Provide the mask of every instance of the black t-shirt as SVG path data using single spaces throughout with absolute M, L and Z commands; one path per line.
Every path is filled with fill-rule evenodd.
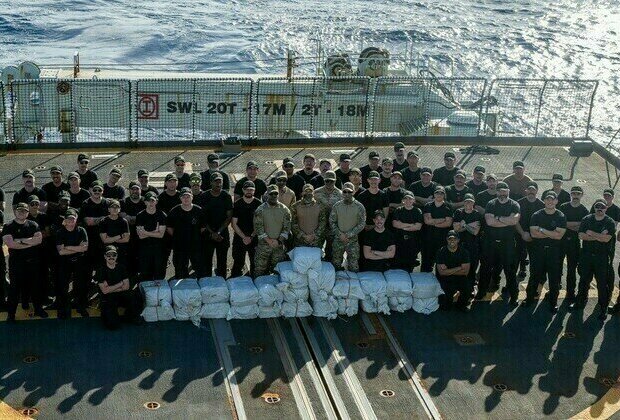
M 558 198 L 558 202 L 557 206 L 559 209 L 559 206 L 572 200 L 571 199 L 570 193 L 563 189 L 561 189 L 559 194 L 557 194 Z M 540 197 L 544 197 L 546 192 L 550 191 L 554 191 L 551 189 L 547 190 L 544 190 Z
M 531 224 L 531 218 L 534 213 L 544 208 L 544 204 L 541 200 L 537 198 L 531 203 L 526 196 L 517 201 L 519 205 L 520 211 L 520 217 L 519 224 L 523 230 L 529 233 L 529 228 Z
M 486 190 L 487 190 L 488 186 L 487 186 L 486 182 L 482 181 L 482 183 L 478 185 L 474 183 L 473 179 L 466 182 L 466 186 L 469 188 L 471 193 L 475 196 L 480 193 Z
M 387 195 L 389 204 L 398 203 L 402 203 L 402 200 L 406 191 L 406 190 L 402 188 L 398 188 L 397 190 L 392 190 L 388 187 L 382 190 Z
M 459 267 L 463 264 L 470 263 L 470 257 L 469 253 L 465 247 L 460 244 L 455 252 L 450 251 L 447 246 L 442 247 L 438 252 L 436 258 L 436 263 L 437 265 L 441 264 L 445 265 L 448 269 Z
M 33 195 L 39 198 L 40 201 L 47 201 L 47 195 L 41 188 L 35 187 L 32 192 L 28 192 L 23 188 L 16 192 L 13 197 L 12 205 L 14 206 L 21 202 L 26 203 L 29 196 Z
M 237 218 L 237 225 L 246 236 L 251 235 L 254 229 L 253 226 L 253 222 L 254 214 L 257 208 L 262 204 L 260 200 L 254 197 L 250 203 L 246 203 L 243 198 L 240 199 L 235 202 L 233 208 L 233 218 Z
M 188 249 L 200 246 L 201 233 L 200 230 L 204 223 L 202 210 L 199 206 L 192 204 L 192 208 L 188 211 L 184 210 L 181 205 L 175 206 L 168 215 L 166 221 L 166 226 L 174 229 L 173 238 L 173 242 L 176 249 Z
M 373 169 L 368 165 L 366 165 L 362 167 L 361 166 L 360 170 L 362 178 L 362 185 L 366 188 L 370 187 L 369 186 L 368 181 L 368 176 L 370 172 L 374 170 L 374 171 L 381 172 L 381 166 L 378 166 L 377 169 Z
M 402 173 L 404 181 L 404 185 L 410 185 L 414 183 L 415 182 L 420 181 L 421 177 L 420 176 L 420 169 L 422 169 L 418 167 L 415 171 L 413 171 L 408 167 L 404 169 L 403 168 Z
M 613 204 L 607 208 L 605 212 L 605 214 L 611 218 L 617 223 L 620 222 L 620 207 L 618 207 L 615 203 L 611 203 Z M 594 214 L 594 207 L 592 206 L 590 210 L 590 214 Z
M 96 272 L 95 279 L 98 284 L 106 282 L 108 286 L 112 286 L 117 284 L 128 278 L 127 272 L 125 266 L 121 264 L 116 264 L 115 269 L 110 269 L 105 263 L 99 267 Z
M 181 191 L 180 190 L 185 187 L 189 188 L 190 186 L 190 174 L 188 173 L 183 173 L 181 176 L 177 175 L 178 182 L 177 186 L 177 190 Z
M 396 159 L 393 159 L 393 171 L 401 171 L 408 167 L 408 162 L 406 159 L 401 163 L 399 164 Z
M 286 186 L 290 189 L 295 193 L 296 199 L 300 199 L 305 182 L 298 174 L 293 174 L 292 176 L 287 178 Z M 269 182 L 269 185 L 276 185 L 276 179 L 272 177 Z
M 98 175 L 93 171 L 89 169 L 83 174 L 80 174 L 80 184 L 81 188 L 83 188 L 87 190 L 91 187 L 92 183 L 98 179 Z
M 46 193 L 47 197 L 47 201 L 55 203 L 59 202 L 58 201 L 58 197 L 61 191 L 69 191 L 69 185 L 63 181 L 59 186 L 55 186 L 52 182 L 48 182 L 42 186 L 42 190 Z
M 512 214 L 520 214 L 520 208 L 518 203 L 514 200 L 509 198 L 506 203 L 500 203 L 496 197 L 488 203 L 485 209 L 485 214 L 492 214 L 496 217 L 504 217 L 509 216 Z M 514 240 L 515 229 L 513 226 L 499 227 L 492 227 L 487 225 L 485 229 L 486 234 L 490 240 Z
M 429 198 L 433 198 L 435 189 L 439 185 L 436 183 L 431 181 L 427 186 L 424 186 L 421 181 L 417 181 L 409 186 L 409 190 L 413 192 L 416 197 L 428 199 Z
M 79 246 L 83 242 L 88 242 L 88 238 L 86 230 L 80 226 L 76 226 L 72 231 L 68 231 L 63 225 L 56 233 L 55 240 L 56 245 L 73 246 Z M 75 254 L 60 256 L 62 258 L 70 258 L 84 255 L 84 252 Z
M 261 179 L 257 178 L 253 181 L 255 185 L 255 189 L 254 196 L 259 199 L 263 197 L 267 190 L 267 184 Z M 248 179 L 246 176 L 236 182 L 234 189 L 234 193 L 241 197 L 243 194 L 243 185 Z
M 393 220 L 397 220 L 403 223 L 410 224 L 419 223 L 423 224 L 423 215 L 421 210 L 416 207 L 412 207 L 412 209 L 406 209 L 403 205 L 395 210 L 392 216 Z M 411 237 L 418 237 L 419 231 L 412 232 L 399 229 L 394 229 L 400 239 L 404 239 L 404 235 Z
M 452 217 L 453 213 L 451 207 L 445 202 L 438 206 L 436 205 L 434 201 L 432 201 L 424 205 L 422 212 L 425 214 L 430 214 L 432 219 L 438 219 Z M 444 241 L 447 234 L 452 228 L 452 226 L 441 228 L 434 226 L 426 225 L 424 230 L 425 230 L 427 239 L 435 241 Z
M 142 189 L 142 186 L 141 189 L 141 196 L 144 197 L 148 192 L 152 192 L 158 195 L 159 193 L 158 189 L 155 187 L 151 185 L 148 185 L 146 189 Z
M 5 200 L 5 193 L 3 189 L 1 187 L 0 190 L 0 202 L 4 202 Z
M 335 170 L 335 173 L 338 180 L 340 181 L 341 185 L 347 182 L 349 182 L 349 179 L 350 171 L 346 173 L 345 173 L 340 169 L 342 168 L 339 168 Z
M 561 205 L 559 208 L 565 216 L 567 222 L 581 222 L 583 218 L 589 214 L 587 209 L 584 205 L 580 203 L 577 207 L 573 207 L 570 202 Z M 567 229 L 563 239 L 575 238 L 577 236 L 577 232 Z
M 367 190 L 366 189 L 360 185 L 356 191 L 355 190 L 354 197 L 356 199 L 358 199 L 360 194 Z
M 133 202 L 130 197 L 126 197 L 121 203 L 121 211 L 129 216 L 136 216 L 140 212 L 146 208 L 146 206 L 141 196 L 138 202 Z
M 561 211 L 557 210 L 552 214 L 549 214 L 543 209 L 534 213 L 531 218 L 530 226 L 537 226 L 549 230 L 554 230 L 557 228 L 566 228 L 566 217 Z M 560 246 L 562 240 L 556 240 L 549 238 L 539 239 L 533 238 L 534 245 L 551 246 Z
M 90 193 L 84 189 L 80 188 L 80 190 L 76 193 L 75 194 L 68 190 L 70 197 L 70 207 L 76 208 L 79 209 L 84 201 L 88 199 L 90 197 Z
M 598 255 L 602 257 L 609 255 L 612 245 L 615 240 L 616 229 L 614 220 L 610 217 L 606 216 L 600 221 L 596 219 L 594 214 L 589 214 L 581 221 L 579 232 L 585 233 L 588 229 L 597 233 L 601 233 L 606 229 L 608 234 L 612 236 L 611 240 L 607 243 L 603 243 L 598 241 L 582 241 L 582 252 L 584 252 Z M 602 258 L 600 264 L 607 264 Z
M 194 194 L 193 196 L 192 203 L 196 205 L 197 205 L 203 209 L 207 204 L 208 199 L 208 195 L 206 191 L 202 191 L 198 194 Z
M 390 186 L 391 184 L 391 175 L 387 177 L 384 176 L 383 173 L 380 173 L 380 177 L 379 186 L 380 189 L 384 189 Z
M 82 203 L 80 210 L 80 217 L 83 219 L 87 217 L 94 217 L 94 218 L 107 216 L 109 213 L 108 209 L 109 205 L 109 201 L 106 199 L 102 199 L 100 203 L 95 203 L 89 198 Z
M 384 229 L 384 231 L 380 233 L 373 229 L 365 233 L 364 240 L 364 245 L 369 246 L 371 250 L 378 251 L 386 251 L 390 246 L 395 245 L 395 239 L 393 233 L 388 229 Z
M 451 203 L 455 203 L 462 202 L 466 193 L 471 193 L 471 190 L 465 185 L 462 190 L 457 190 L 455 185 L 453 184 L 445 188 L 446 194 L 446 201 Z
M 303 169 L 300 170 L 295 173 L 295 174 L 299 176 L 304 180 L 304 184 L 309 183 L 310 183 L 311 179 L 320 174 L 319 173 L 319 172 L 315 170 L 313 170 L 310 174 L 306 174 Z
M 157 208 L 161 210 L 168 215 L 173 208 L 181 203 L 180 197 L 180 193 L 176 190 L 174 195 L 169 195 L 165 190 L 158 196 L 158 201 Z
M 46 228 L 50 227 L 51 223 L 51 220 L 48 214 L 43 213 L 39 212 L 35 218 L 32 214 L 28 214 L 28 219 L 33 221 L 37 223 L 41 232 L 44 232 Z
M 26 219 L 23 224 L 19 224 L 15 220 L 10 223 L 3 225 L 2 236 L 11 235 L 14 240 L 24 239 L 33 237 L 36 233 L 40 231 L 38 224 L 34 221 Z M 9 248 L 9 262 L 14 259 L 19 261 L 35 259 L 38 255 L 38 246 L 35 246 L 24 249 L 13 249 Z
M 232 198 L 229 193 L 223 190 L 215 197 L 210 189 L 206 194 L 205 206 L 202 208 L 206 224 L 211 230 L 216 231 L 220 229 L 227 217 L 227 213 L 232 210 L 233 206 Z M 222 234 L 228 235 L 224 231 Z
M 222 189 L 228 191 L 230 190 L 230 179 L 229 175 L 225 172 L 220 170 L 214 170 L 208 169 L 208 170 L 200 172 L 201 180 L 201 190 L 206 191 L 211 189 L 211 175 L 216 172 L 221 174 L 223 179 L 222 182 Z
M 487 208 L 486 207 L 489 202 L 497 197 L 497 193 L 495 191 L 495 194 L 491 194 L 488 189 L 487 189 L 475 195 L 475 204 L 483 208 Z
M 439 185 L 446 186 L 450 185 L 454 183 L 454 177 L 459 168 L 455 166 L 455 167 L 449 170 L 445 166 L 437 169 L 433 172 L 432 180 L 439 184 Z
M 115 199 L 121 201 L 125 198 L 125 194 L 126 194 L 125 190 L 122 186 L 118 184 L 112 187 L 109 186 L 108 183 L 104 183 L 103 188 L 103 197 L 111 199 Z
M 152 232 L 156 230 L 158 226 L 166 226 L 166 214 L 162 211 L 157 208 L 154 214 L 149 214 L 146 210 L 140 211 L 136 217 L 136 226 L 142 226 L 145 231 Z M 160 244 L 162 243 L 163 238 L 153 238 L 149 237 L 140 240 L 141 246 L 150 246 Z
M 107 217 L 101 221 L 99 225 L 99 229 L 100 233 L 106 233 L 110 237 L 121 235 L 125 233 L 129 233 L 129 225 L 126 219 L 119 216 L 118 218 L 114 220 L 109 217 Z M 114 244 L 118 246 L 127 244 Z
M 467 225 L 474 222 L 479 222 L 482 227 L 483 216 L 475 208 L 471 213 L 467 213 L 464 208 L 460 208 L 455 211 L 453 218 L 453 223 L 459 223 L 464 220 Z M 459 232 L 461 244 L 473 244 L 477 242 L 479 235 L 474 236 L 466 230 Z
M 55 235 L 58 230 L 62 227 L 62 224 L 65 218 L 64 216 L 67 210 L 71 209 L 78 213 L 78 220 L 80 219 L 79 214 L 79 208 L 75 208 L 68 206 L 70 207 L 57 207 L 49 209 L 48 213 L 47 213 L 49 220 L 51 228 L 51 234 Z
M 388 196 L 380 189 L 375 195 L 369 190 L 365 190 L 364 192 L 360 193 L 357 199 L 364 206 L 366 210 L 366 225 L 374 225 L 374 212 L 377 210 L 382 210 L 386 207 L 389 207 L 389 203 Z

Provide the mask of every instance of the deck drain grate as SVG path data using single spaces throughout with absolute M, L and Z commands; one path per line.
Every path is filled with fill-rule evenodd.
M 31 364 L 35 363 L 39 361 L 39 357 L 34 355 L 29 355 L 23 358 L 23 362 L 27 364 Z
M 144 406 L 147 410 L 156 410 L 160 408 L 161 407 L 160 403 L 154 401 L 150 401 L 145 403 Z
M 369 347 L 369 343 L 364 341 L 361 341 L 356 343 L 356 346 L 361 349 L 365 349 Z
M 143 350 L 138 353 L 138 357 L 143 358 L 150 358 L 152 356 L 152 352 L 147 350 Z
M 200 167 L 201 165 L 202 164 L 198 162 L 196 163 L 192 163 L 192 167 Z
M 599 383 L 600 383 L 605 386 L 610 388 L 615 387 L 618 383 L 618 381 L 611 378 L 606 377 L 602 377 L 604 378 L 599 379 Z
M 494 390 L 501 392 L 504 392 L 508 390 L 508 387 L 504 384 L 500 383 L 493 385 Z
M 479 334 L 471 333 L 461 333 L 456 335 L 455 333 L 454 338 L 459 345 L 464 346 L 470 346 L 481 345 L 486 344 L 484 340 Z
M 39 414 L 39 410 L 37 408 L 31 407 L 27 407 L 29 408 L 24 408 L 21 410 L 20 411 L 21 414 L 28 417 L 35 416 Z
M 270 404 L 276 404 L 280 402 L 281 400 L 279 394 L 273 393 L 266 393 L 262 395 L 262 397 L 265 403 Z
M 117 169 L 121 169 L 124 168 L 124 164 L 114 164 L 113 167 Z
M 263 347 L 259 346 L 253 346 L 248 348 L 248 351 L 253 354 L 258 354 L 263 352 Z
M 491 158 L 485 157 L 481 157 L 480 160 L 486 162 L 490 162 L 491 160 Z
M 588 183 L 587 182 L 587 180 L 581 179 L 577 179 L 577 181 L 575 182 L 582 184 Z
M 395 392 L 393 390 L 385 389 L 383 390 L 381 390 L 380 393 L 381 396 L 386 398 L 390 398 L 395 396 Z
M 46 166 L 42 165 L 38 165 L 40 166 L 37 166 L 33 169 L 38 170 L 45 170 L 46 168 Z

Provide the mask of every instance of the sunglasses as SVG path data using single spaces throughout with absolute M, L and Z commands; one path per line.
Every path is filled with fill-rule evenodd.
M 185 163 L 177 163 L 176 166 L 178 167 L 185 166 Z
M 38 206 L 41 204 L 38 202 L 33 202 L 28 205 L 35 207 L 33 206 Z
M 326 178 L 325 183 L 335 183 L 335 180 L 327 179 Z
M 93 189 L 92 192 L 95 193 L 102 193 L 103 191 L 102 189 L 96 188 L 98 189 Z
M 272 192 L 267 195 L 274 196 L 276 196 L 280 193 L 276 192 Z
M 201 182 L 201 180 L 199 179 L 194 179 L 190 180 L 190 183 L 195 184 L 200 184 Z
M 275 181 L 280 182 L 286 182 L 287 180 L 287 178 L 279 178 Z
M 351 191 L 344 191 L 341 193 L 346 194 L 353 194 L 353 192 Z
M 106 254 L 105 257 L 106 258 L 110 259 L 117 258 L 117 254 Z
M 86 160 L 82 160 L 84 161 L 80 161 L 79 164 L 84 165 L 86 165 L 90 162 Z

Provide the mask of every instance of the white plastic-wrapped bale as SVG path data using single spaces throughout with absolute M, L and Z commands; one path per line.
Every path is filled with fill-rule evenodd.
M 295 302 L 308 301 L 309 297 L 309 289 L 306 287 L 299 288 L 293 287 L 292 283 L 280 282 L 276 286 L 279 291 L 283 294 L 283 300 L 286 302 Z
M 327 295 L 327 297 L 323 299 L 322 295 L 316 295 L 310 292 L 310 300 L 313 311 L 313 315 L 316 317 L 321 317 L 329 319 L 336 319 L 338 312 L 338 301 L 335 297 L 331 295 Z
M 423 299 L 435 298 L 444 293 L 439 282 L 433 273 L 425 272 L 416 272 L 410 274 L 413 289 L 412 294 L 414 298 Z
M 277 264 L 275 270 L 279 275 L 280 281 L 289 283 L 295 288 L 308 288 L 308 275 L 299 273 L 293 269 L 293 263 L 290 261 L 285 261 Z
M 322 262 L 319 270 L 310 269 L 308 273 L 308 283 L 310 292 L 315 295 L 321 296 L 321 299 L 327 299 L 328 295 L 330 295 L 334 286 L 336 278 L 336 273 L 333 264 L 329 262 Z
M 412 282 L 410 274 L 404 270 L 396 269 L 391 270 L 388 270 L 383 273 L 387 284 L 386 287 L 386 293 L 388 297 L 412 297 Z
M 239 306 L 258 305 L 259 293 L 251 278 L 246 276 L 233 278 L 228 280 L 227 283 L 230 295 L 230 302 L 231 306 Z
M 288 253 L 289 256 L 293 264 L 293 269 L 297 272 L 303 274 L 307 274 L 311 269 L 316 271 L 320 270 L 322 253 L 321 249 L 317 247 L 296 247 Z
M 433 298 L 413 298 L 412 309 L 416 312 L 424 314 L 429 314 L 439 309 L 438 297 Z
M 162 302 L 161 306 L 146 306 L 142 311 L 141 315 L 146 322 L 168 321 L 174 319 L 175 319 L 175 314 L 173 309 L 171 305 L 166 302 Z
M 183 321 L 190 320 L 194 325 L 199 326 L 200 324 L 200 312 L 202 304 L 202 298 L 199 285 L 195 279 L 180 279 L 176 280 L 172 280 L 169 282 L 172 293 L 173 306 L 176 320 Z
M 405 297 L 388 297 L 388 303 L 390 310 L 400 312 L 404 312 L 412 309 L 413 301 L 414 300 L 412 296 Z
M 172 305 L 172 296 L 171 289 L 167 281 L 163 280 L 158 280 L 156 281 L 149 281 L 141 282 L 139 286 L 142 294 L 144 298 L 145 306 L 150 307 L 155 307 L 160 306 L 163 302 L 169 305 Z
M 312 315 L 313 311 L 311 305 L 307 301 L 303 301 L 291 302 L 284 301 L 282 305 L 281 315 L 286 318 L 299 317 L 306 317 Z
M 336 279 L 332 294 L 337 298 L 338 308 L 338 314 L 340 315 L 353 316 L 357 314 L 359 309 L 359 303 L 365 296 L 360 284 L 357 273 L 348 271 L 338 271 L 336 274 Z
M 202 307 L 200 313 L 200 318 L 211 319 L 223 319 L 227 317 L 230 311 L 230 304 L 227 302 L 221 302 L 219 303 L 205 303 Z
M 337 298 L 338 308 L 338 315 L 354 316 L 358 313 L 359 309 L 359 305 L 360 299 Z
M 390 310 L 386 293 L 387 289 L 387 285 L 383 273 L 369 271 L 358 273 L 360 284 L 365 296 L 361 303 L 362 310 L 369 313 L 380 313 L 389 314 Z
M 226 318 L 227 320 L 236 319 L 253 319 L 258 317 L 259 313 L 259 308 L 257 304 L 253 304 L 255 305 L 251 305 L 237 306 L 231 305 L 229 313 Z
M 224 278 L 219 276 L 212 277 L 205 277 L 200 279 L 198 283 L 200 288 L 203 304 L 228 303 L 229 301 L 230 295 L 228 287 Z
M 283 293 L 276 287 L 279 282 L 279 277 L 274 275 L 258 276 L 254 281 L 259 293 L 259 298 L 258 302 L 259 310 L 258 318 L 272 318 L 279 317 L 281 312 L 282 304 L 284 297 Z

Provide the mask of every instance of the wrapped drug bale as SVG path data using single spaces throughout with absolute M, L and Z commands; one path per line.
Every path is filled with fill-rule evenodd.
M 155 281 L 146 281 L 140 283 L 139 287 L 145 302 L 145 306 L 150 307 L 156 307 L 164 303 L 168 304 L 170 307 L 172 304 L 172 296 L 170 287 L 167 281 L 163 280 L 159 280 Z
M 308 301 L 309 297 L 309 291 L 308 287 L 303 287 L 299 288 L 293 287 L 292 283 L 284 282 L 279 282 L 276 286 L 279 291 L 283 294 L 283 301 L 290 302 L 295 302 Z
M 230 296 L 229 290 L 225 278 L 218 276 L 208 277 L 201 278 L 198 282 L 200 288 L 203 304 L 228 303 Z
M 412 292 L 412 283 L 410 274 L 404 270 L 394 269 L 384 272 L 384 276 L 387 284 L 386 289 L 386 294 L 388 298 L 388 304 L 391 310 L 403 312 L 411 309 L 413 303 Z
M 410 274 L 412 285 L 412 297 L 419 299 L 423 299 L 436 298 L 444 293 L 439 282 L 434 274 L 429 272 L 416 272 Z
M 299 289 L 304 288 L 308 288 L 308 274 L 303 274 L 298 272 L 293 269 L 293 263 L 290 261 L 284 261 L 277 264 L 275 268 L 275 272 L 278 273 L 281 282 L 289 283 L 295 288 Z
M 319 271 L 321 267 L 321 262 L 322 252 L 320 248 L 316 247 L 296 247 L 288 253 L 292 263 L 294 271 L 303 274 L 308 274 L 309 270 Z
M 439 309 L 438 297 L 434 298 L 413 298 L 412 308 L 415 312 L 425 314 L 429 314 Z
M 388 305 L 391 311 L 402 312 L 408 311 L 408 310 L 412 309 L 414 299 L 411 295 L 407 297 L 388 297 Z
M 286 318 L 299 317 L 306 317 L 312 315 L 313 311 L 311 305 L 307 301 L 303 301 L 291 302 L 284 301 L 282 304 L 281 315 Z
M 227 320 L 234 319 L 252 319 L 258 317 L 259 311 L 258 305 L 259 295 L 258 290 L 250 277 L 244 276 L 230 279 L 227 282 L 230 295 L 230 310 L 227 316 Z
M 311 294 L 324 300 L 328 298 L 328 295 L 331 295 L 336 279 L 336 272 L 332 263 L 328 262 L 321 262 L 320 270 L 315 270 L 313 269 L 308 272 L 308 285 Z
M 175 314 L 173 309 L 171 305 L 166 302 L 162 302 L 161 306 L 145 306 L 141 314 L 142 318 L 147 322 L 167 321 L 175 319 Z
M 175 314 L 175 320 L 184 321 L 190 320 L 194 325 L 199 326 L 200 324 L 200 312 L 202 304 L 202 298 L 197 279 L 185 279 L 171 280 L 169 283 L 171 289 L 172 295 L 173 306 Z
M 200 313 L 200 317 L 206 319 L 226 319 L 230 311 L 230 304 L 227 302 L 220 302 L 218 303 L 203 303 Z
M 275 275 L 258 276 L 254 281 L 256 287 L 259 293 L 259 298 L 258 302 L 259 310 L 259 318 L 274 318 L 280 316 L 282 304 L 284 297 L 283 293 L 276 287 L 279 282 L 279 277 Z
M 338 271 L 336 274 L 336 280 L 332 292 L 333 296 L 337 299 L 338 309 L 338 314 L 341 315 L 353 316 L 357 314 L 359 309 L 359 303 L 365 296 L 360 284 L 357 273 L 349 271 Z
M 387 283 L 383 274 L 384 273 L 369 271 L 358 273 L 360 284 L 365 296 L 361 303 L 362 310 L 369 313 L 380 313 L 389 314 L 390 310 L 386 293 L 387 291 Z
M 329 319 L 335 319 L 338 314 L 338 300 L 334 296 L 330 294 L 325 297 L 322 295 L 316 295 L 310 292 L 310 301 L 314 317 L 321 317 Z

